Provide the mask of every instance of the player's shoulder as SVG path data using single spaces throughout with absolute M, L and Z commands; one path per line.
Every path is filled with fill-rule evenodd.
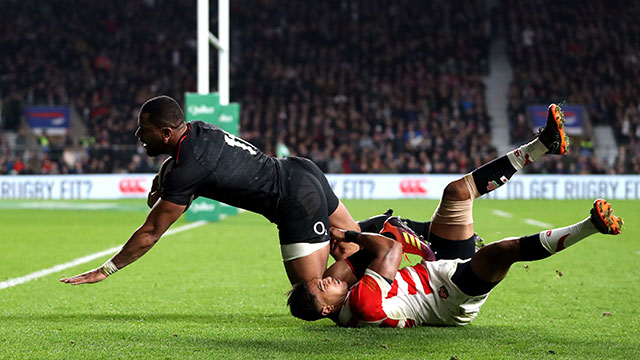
M 371 296 L 380 296 L 390 288 L 390 285 L 384 277 L 370 269 L 366 269 L 364 275 L 351 289 L 349 295 L 351 302 L 355 304 L 363 300 L 368 301 Z
M 188 123 L 189 127 L 189 134 L 185 139 L 186 141 L 180 143 L 180 148 L 184 148 L 188 154 L 186 156 L 191 158 L 191 161 L 195 161 L 204 157 L 210 158 L 212 153 L 216 153 L 221 146 L 226 132 L 215 125 L 201 121 L 195 120 Z
M 372 281 L 376 283 L 382 290 L 386 289 L 391 286 L 391 284 L 393 281 L 384 277 L 375 271 L 369 268 L 368 267 L 365 271 L 365 275 L 362 279 L 368 278 L 369 280 L 366 281 Z
M 209 148 L 213 144 L 219 144 L 232 142 L 237 138 L 236 136 L 215 125 L 201 121 L 193 121 L 188 124 L 191 124 L 191 130 L 194 135 L 191 140 L 194 145 L 199 148 Z
M 345 302 L 345 313 L 364 321 L 376 321 L 384 317 L 384 312 L 382 308 L 382 303 L 385 292 L 380 288 L 384 284 L 379 283 L 377 278 L 366 273 L 357 284 L 351 289 Z
M 203 133 L 224 133 L 225 131 L 219 127 L 213 124 L 198 120 L 195 120 L 188 123 L 191 127 L 191 131 L 198 134 Z

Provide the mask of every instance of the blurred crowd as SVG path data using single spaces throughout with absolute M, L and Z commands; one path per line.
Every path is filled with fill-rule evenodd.
M 640 24 L 637 20 L 640 16 L 640 3 L 620 0 L 602 1 L 598 0 L 534 1 L 511 1 L 503 0 L 500 7 L 504 28 L 508 41 L 508 52 L 514 72 L 514 79 L 509 91 L 509 113 L 512 141 L 518 143 L 525 141 L 530 135 L 527 130 L 525 113 L 527 105 L 563 101 L 584 106 L 593 125 L 612 125 L 619 146 L 617 159 L 611 165 L 597 161 L 593 153 L 593 139 L 587 138 L 583 142 L 574 143 L 570 155 L 562 162 L 552 161 L 536 163 L 536 167 L 541 171 L 564 173 L 640 173 Z
M 242 100 L 241 130 L 244 137 L 271 155 L 284 145 L 290 153 L 310 158 L 328 173 L 457 173 L 472 169 L 477 163 L 493 156 L 481 76 L 486 74 L 489 36 L 487 19 L 482 1 L 427 2 L 363 0 L 359 1 L 286 2 L 282 1 L 262 2 L 263 6 L 247 6 L 237 18 L 242 32 L 238 41 L 243 47 L 239 64 L 240 71 L 232 76 L 238 81 L 236 90 Z
M 147 159 L 135 139 L 137 109 L 146 99 L 159 94 L 168 94 L 182 101 L 184 91 L 195 89 L 195 2 L 156 1 L 80 2 L 72 0 L 32 1 L 7 0 L 0 2 L 0 71 L 0 96 L 2 100 L 3 126 L 8 129 L 19 129 L 22 112 L 26 105 L 68 105 L 87 129 L 85 137 L 24 134 L 28 138 L 11 147 L 6 146 L 8 139 L 0 137 L 0 164 L 0 173 L 11 173 L 10 164 L 25 164 L 19 173 L 83 173 L 148 172 L 157 168 L 157 161 Z
M 491 22 L 484 1 L 337 0 L 298 2 L 279 0 L 231 1 L 231 100 L 241 104 L 240 135 L 270 155 L 295 155 L 309 157 L 328 173 L 463 173 L 499 155 L 492 145 L 482 77 L 487 74 Z M 99 173 L 156 171 L 159 161 L 147 157 L 134 136 L 138 107 L 149 97 L 165 93 L 183 102 L 184 92 L 196 90 L 196 1 L 142 0 L 122 2 L 32 1 L 7 0 L 0 2 L 0 92 L 3 126 L 18 133 L 12 144 L 0 134 L 0 173 Z M 628 154 L 638 154 L 638 68 L 631 59 L 639 31 L 632 32 L 634 11 L 625 12 L 610 35 L 605 30 L 614 19 L 583 18 L 577 5 L 568 9 L 505 1 L 499 13 L 509 38 L 509 54 L 517 77 L 510 91 L 510 119 L 520 119 L 527 104 L 554 101 L 559 98 L 587 105 L 593 121 L 613 122 Z M 23 108 L 31 104 L 69 105 L 86 127 L 86 136 L 37 136 L 19 126 Z M 572 164 L 543 166 L 533 171 L 560 172 L 610 172 L 583 148 Z M 636 159 L 617 162 L 615 171 L 633 172 L 640 162 Z M 543 15 L 544 11 L 563 16 L 565 10 L 577 17 L 562 23 Z M 552 66 L 579 70 L 574 73 L 561 71 Z M 217 69 L 217 57 L 212 55 L 212 70 Z M 544 45 L 552 41 L 563 41 L 552 48 Z M 622 32 L 629 38 L 610 39 Z M 559 55 L 557 47 L 572 49 Z M 216 71 L 212 71 L 212 84 L 216 84 Z M 521 140 L 512 132 L 514 144 Z M 213 16 L 211 29 L 218 28 Z M 611 56 L 609 46 L 619 52 Z M 596 5 L 586 7 L 598 12 Z

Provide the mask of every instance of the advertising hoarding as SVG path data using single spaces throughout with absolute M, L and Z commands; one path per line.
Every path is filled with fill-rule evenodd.
M 107 175 L 13 175 L 0 176 L 0 200 L 70 200 L 77 199 L 98 200 L 103 199 L 146 198 L 155 174 L 111 174 Z M 594 199 L 600 197 L 610 200 L 620 199 L 640 200 L 640 175 L 516 175 L 504 186 L 482 197 L 482 199 L 512 200 L 531 199 L 561 200 L 566 199 Z M 384 175 L 330 174 L 326 177 L 337 196 L 342 199 L 440 199 L 442 192 L 448 183 L 460 178 L 460 175 Z M 210 206 L 195 202 L 191 207 L 196 213 L 206 211 L 220 211 L 225 215 L 237 210 L 225 204 Z

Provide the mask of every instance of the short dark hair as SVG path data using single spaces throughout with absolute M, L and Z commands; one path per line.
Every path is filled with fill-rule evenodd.
M 143 104 L 140 110 L 140 114 L 145 113 L 149 114 L 149 122 L 158 127 L 165 127 L 178 128 L 184 121 L 184 114 L 179 104 L 172 98 L 163 94 L 162 96 L 155 97 L 148 100 Z
M 311 293 L 308 285 L 304 280 L 293 285 L 292 289 L 288 293 L 288 299 L 287 304 L 290 308 L 290 311 L 293 316 L 307 321 L 313 321 L 321 319 L 323 316 L 321 312 L 316 309 L 316 296 Z

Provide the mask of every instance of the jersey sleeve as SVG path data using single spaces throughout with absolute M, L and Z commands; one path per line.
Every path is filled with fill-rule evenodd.
M 366 249 L 363 248 L 346 258 L 345 260 L 348 265 L 357 279 L 361 279 L 363 277 L 366 270 L 371 262 L 376 257 Z
M 171 169 L 161 187 L 161 199 L 180 205 L 189 205 L 192 195 L 194 195 L 198 189 L 202 181 L 206 178 L 207 174 L 204 169 L 200 169 L 190 166 L 188 169 L 176 168 Z
M 394 326 L 398 321 L 388 321 L 387 316 L 382 306 L 382 302 L 386 297 L 392 287 L 386 279 L 371 269 L 366 269 L 365 273 L 361 280 L 351 289 L 344 307 L 340 314 L 340 321 L 343 325 L 350 326 L 362 326 L 366 325 L 379 326 Z

